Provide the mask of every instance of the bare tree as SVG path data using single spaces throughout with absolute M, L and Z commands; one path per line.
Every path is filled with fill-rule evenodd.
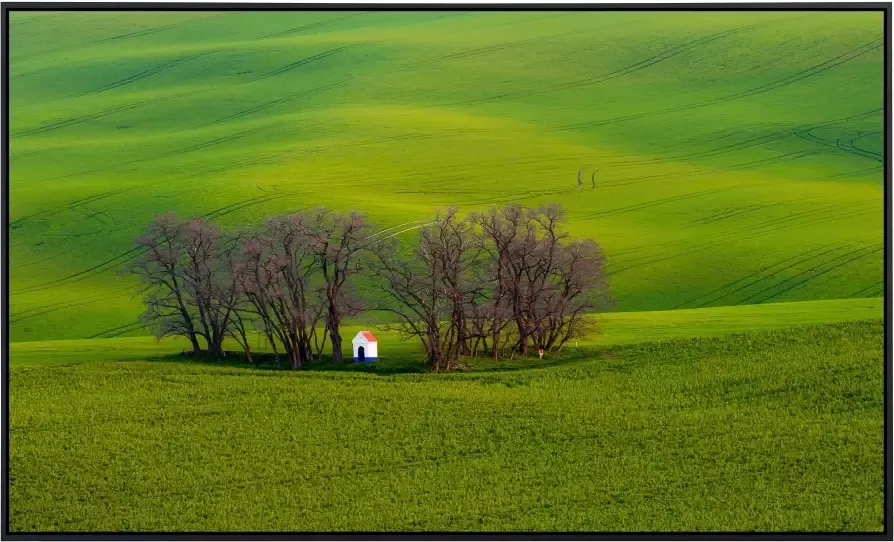
M 359 272 L 355 258 L 366 236 L 367 224 L 364 215 L 355 211 L 345 214 L 332 213 L 324 208 L 318 208 L 309 219 L 307 231 L 310 244 L 325 286 L 323 292 L 326 310 L 325 323 L 332 347 L 332 360 L 339 361 L 343 360 L 342 341 L 340 326 L 344 317 L 359 314 L 361 307 L 360 300 L 348 290 L 349 280 Z
M 491 345 L 491 355 L 494 360 L 498 360 L 502 336 L 506 327 L 512 320 L 515 297 L 514 293 L 521 278 L 520 270 L 513 266 L 513 258 L 517 258 L 519 239 L 524 233 L 526 212 L 519 204 L 511 204 L 499 209 L 493 208 L 485 212 L 472 214 L 470 218 L 479 228 L 477 239 L 479 245 L 489 256 L 484 264 L 482 282 L 489 284 L 489 311 L 480 311 L 482 317 L 490 320 L 477 325 L 482 329 L 486 328 L 490 331 Z
M 227 263 L 231 258 L 235 244 L 224 242 L 219 229 L 205 220 L 196 219 L 182 222 L 174 214 L 164 214 L 155 218 L 137 242 L 143 253 L 129 266 L 129 271 L 139 276 L 145 293 L 147 310 L 142 319 L 155 327 L 158 336 L 181 335 L 189 338 L 194 355 L 200 353 L 198 337 L 204 338 L 208 354 L 218 358 L 223 355 L 223 340 L 229 335 L 238 291 L 229 271 Z
M 186 222 L 182 227 L 185 251 L 184 277 L 191 303 L 196 309 L 200 326 L 199 334 L 205 338 L 208 352 L 211 356 L 220 357 L 224 356 L 223 341 L 230 334 L 233 315 L 240 292 L 231 273 L 231 263 L 238 243 L 236 239 L 224 240 L 218 227 L 204 220 L 194 219 Z
M 250 332 L 256 330 L 266 335 L 278 367 L 281 347 L 295 370 L 322 352 L 331 339 L 334 361 L 342 358 L 341 322 L 345 316 L 357 314 L 362 307 L 355 284 L 364 263 L 378 294 L 369 305 L 397 316 L 396 321 L 386 326 L 420 339 L 431 371 L 450 371 L 463 356 L 487 352 L 496 360 L 505 355 L 527 355 L 529 348 L 558 350 L 569 340 L 592 331 L 592 320 L 585 314 L 611 305 L 603 252 L 593 240 L 572 240 L 564 230 L 564 211 L 557 204 L 530 209 L 514 204 L 461 218 L 454 207 L 438 214 L 420 229 L 412 246 L 402 246 L 395 236 L 368 235 L 366 220 L 361 213 L 336 214 L 321 208 L 308 215 L 301 212 L 274 218 L 250 233 L 225 234 L 207 221 L 196 219 L 183 222 L 171 214 L 157 216 L 137 242 L 141 254 L 128 269 L 139 277 L 148 308 L 142 318 L 155 327 L 158 336 L 181 335 L 189 339 L 194 354 L 201 353 L 199 338 L 203 339 L 211 356 L 224 356 L 223 341 L 229 337 L 238 342 L 251 362 Z
M 604 270 L 604 257 L 596 242 L 581 240 L 567 243 L 569 236 L 561 230 L 565 213 L 559 205 L 548 205 L 533 209 L 525 209 L 516 203 L 471 216 L 478 227 L 480 244 L 489 254 L 484 281 L 488 286 L 491 345 L 491 355 L 495 360 L 504 351 L 510 334 L 514 340 L 513 349 L 524 356 L 532 344 L 538 348 L 552 349 L 559 348 L 571 337 L 583 333 L 587 321 L 582 317 L 586 312 L 606 307 L 611 303 L 608 293 L 608 278 Z
M 277 341 L 285 348 L 292 368 L 297 369 L 311 359 L 313 330 L 316 324 L 315 315 L 320 314 L 316 307 L 319 302 L 316 293 L 320 285 L 315 283 L 316 259 L 310 243 L 306 217 L 299 213 L 268 220 L 263 229 L 252 235 L 247 235 L 242 245 L 242 255 L 240 265 L 236 267 L 236 280 L 252 305 L 263 329 L 276 354 Z
M 600 247 L 593 240 L 576 240 L 559 248 L 556 260 L 537 295 L 531 302 L 530 317 L 532 321 L 532 339 L 539 348 L 554 350 L 560 348 L 571 338 L 583 337 L 588 331 L 592 331 L 591 320 L 583 318 L 587 312 L 608 308 L 612 302 L 608 294 L 608 277 L 604 270 L 605 260 Z
M 399 318 L 399 323 L 389 326 L 406 335 L 419 338 L 426 354 L 428 367 L 435 372 L 450 370 L 464 352 L 470 336 L 468 329 L 466 311 L 478 290 L 471 273 L 478 255 L 471 238 L 468 223 L 459 219 L 454 208 L 438 215 L 432 223 L 420 229 L 417 244 L 409 254 L 403 254 L 399 243 L 392 238 L 375 244 L 371 254 L 369 268 L 378 280 L 378 288 L 385 298 L 379 308 L 392 312 Z
M 197 355 L 201 352 L 194 309 L 189 302 L 186 283 L 184 279 L 185 265 L 183 258 L 185 247 L 182 224 L 172 212 L 156 216 L 146 230 L 135 242 L 142 253 L 124 270 L 138 276 L 141 284 L 141 292 L 146 294 L 146 312 L 140 317 L 143 321 L 155 327 L 157 337 L 184 335 L 190 342 L 193 354 Z

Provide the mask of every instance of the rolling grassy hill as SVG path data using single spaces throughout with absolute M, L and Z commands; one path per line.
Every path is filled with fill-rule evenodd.
M 621 311 L 642 311 L 879 296 L 882 290 L 882 13 L 407 12 L 215 13 L 12 12 L 10 19 L 10 331 L 12 341 L 100 338 L 147 333 L 135 324 L 140 302 L 126 294 L 130 281 L 115 274 L 133 256 L 132 239 L 153 215 L 166 211 L 205 216 L 227 226 L 314 205 L 363 209 L 382 227 L 414 223 L 439 206 L 458 204 L 465 210 L 508 201 L 562 203 L 569 211 L 569 231 L 597 239 L 605 246 Z M 583 167 L 584 189 L 576 189 L 576 174 Z
M 564 354 L 547 366 L 482 367 L 455 374 L 370 373 L 353 364 L 294 372 L 168 361 L 104 361 L 58 366 L 12 367 L 10 383 L 10 471 L 9 526 L 11 531 L 420 531 L 881 531 L 883 527 L 883 326 L 879 320 L 597 348 L 582 355 Z

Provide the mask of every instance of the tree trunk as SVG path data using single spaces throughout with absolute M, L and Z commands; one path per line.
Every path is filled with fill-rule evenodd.
M 303 363 L 310 360 L 309 355 L 309 351 L 307 347 L 306 341 L 299 339 L 297 351 L 298 361 L 298 366 L 295 368 L 300 368 Z
M 340 362 L 343 360 L 342 345 L 342 339 L 340 335 L 338 329 L 337 325 L 330 329 L 330 338 L 332 342 L 332 358 L 334 362 Z
M 195 333 L 189 333 L 188 336 L 192 346 L 192 356 L 199 356 L 201 353 L 201 349 L 199 344 L 198 339 Z

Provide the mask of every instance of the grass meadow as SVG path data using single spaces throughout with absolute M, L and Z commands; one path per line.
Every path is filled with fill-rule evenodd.
M 580 355 L 569 352 L 546 367 L 484 367 L 447 375 L 332 371 L 325 367 L 295 372 L 173 361 L 102 362 L 12 369 L 10 413 L 10 529 L 14 531 L 376 531 L 605 531 L 881 531 L 883 518 L 883 388 L 882 323 L 878 321 L 834 324 L 606 347 Z
M 64 12 L 15 10 L 9 15 L 9 529 L 13 532 L 91 531 L 882 531 L 883 527 L 883 244 L 883 12 L 378 12 Z M 154 215 L 167 211 L 207 218 L 228 229 L 316 205 L 365 211 L 377 227 L 411 234 L 436 209 L 456 204 L 465 212 L 511 202 L 564 205 L 570 234 L 596 239 L 605 249 L 617 311 L 597 316 L 601 332 L 544 358 L 468 359 L 452 374 L 427 374 L 418 345 L 380 332 L 380 360 L 371 365 L 313 362 L 302 372 L 246 365 L 235 355 L 215 363 L 180 356 L 186 343 L 170 338 L 157 342 L 138 320 L 142 304 L 121 268 L 137 256 L 133 241 Z M 348 321 L 344 337 L 374 326 L 373 315 Z
M 814 324 L 877 320 L 883 317 L 883 303 L 881 298 L 815 301 L 651 312 L 607 313 L 596 317 L 599 333 L 592 337 L 569 344 L 569 348 L 590 349 L 616 345 L 686 338 L 721 336 L 733 333 L 784 328 Z M 186 339 L 176 338 L 155 339 L 149 336 L 94 339 L 18 342 L 10 343 L 11 368 L 66 365 L 76 363 L 162 359 L 189 349 Z M 395 332 L 380 331 L 373 328 L 383 347 L 378 363 L 363 370 L 391 372 L 408 370 L 423 371 L 424 365 L 418 342 L 405 339 Z M 265 340 L 256 335 L 252 341 L 252 348 L 257 352 L 270 351 Z M 349 325 L 344 328 L 343 335 L 350 338 L 366 326 Z M 241 351 L 237 343 L 228 341 L 227 347 L 237 353 Z

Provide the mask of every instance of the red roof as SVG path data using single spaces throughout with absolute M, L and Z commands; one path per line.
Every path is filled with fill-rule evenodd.
M 367 340 L 371 342 L 377 342 L 376 338 L 371 332 L 367 331 L 363 331 L 359 332 L 362 333 Z

